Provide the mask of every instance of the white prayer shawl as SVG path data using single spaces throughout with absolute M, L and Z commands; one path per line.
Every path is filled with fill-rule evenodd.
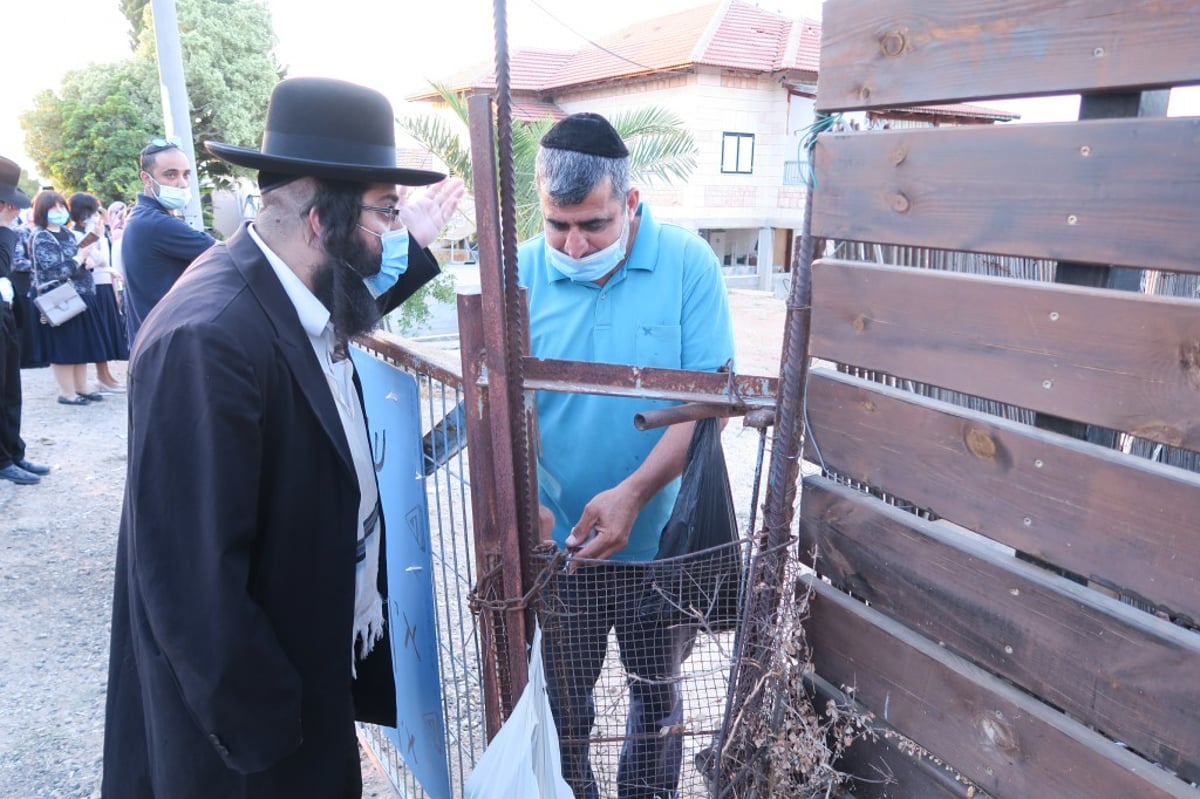
M 353 365 L 349 357 L 336 362 L 330 358 L 327 375 L 351 453 L 360 490 L 360 498 L 356 534 L 361 544 L 359 548 L 366 555 L 356 565 L 354 616 L 351 661 L 352 674 L 356 675 L 356 661 L 365 658 L 384 633 L 382 601 L 377 589 L 381 521 L 376 509 L 379 499 L 366 424 L 353 382 Z

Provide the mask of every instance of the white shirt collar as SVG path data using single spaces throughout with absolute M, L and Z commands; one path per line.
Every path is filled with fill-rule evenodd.
M 299 319 L 307 334 L 313 338 L 321 338 L 329 324 L 330 312 L 295 273 L 259 236 L 252 222 L 248 227 L 249 235 L 264 254 L 297 312 Z

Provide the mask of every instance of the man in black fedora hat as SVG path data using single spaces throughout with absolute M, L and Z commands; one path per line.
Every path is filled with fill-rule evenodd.
M 116 568 L 102 794 L 113 799 L 231 797 L 358 797 L 362 792 L 354 720 L 395 725 L 396 708 L 390 649 L 383 635 L 386 584 L 378 496 L 359 386 L 345 345 L 436 275 L 439 267 L 428 249 L 462 196 L 461 182 L 440 182 L 407 204 L 403 187 L 435 184 L 443 174 L 396 167 L 393 109 L 380 92 L 328 78 L 283 80 L 273 91 L 260 151 L 208 141 L 208 150 L 230 162 L 258 170 L 263 203 L 258 218 L 198 258 L 148 316 L 132 350 L 129 372 L 129 465 Z
M 0 478 L 21 485 L 37 484 L 50 468 L 25 460 L 25 445 L 20 434 L 22 403 L 20 336 L 14 311 L 16 296 L 11 277 L 19 239 L 18 233 L 13 228 L 20 210 L 30 207 L 30 199 L 18 186 L 21 168 L 11 159 L 0 157 Z

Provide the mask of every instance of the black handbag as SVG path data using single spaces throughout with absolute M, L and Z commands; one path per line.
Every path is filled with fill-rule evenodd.
M 691 624 L 713 631 L 734 629 L 738 622 L 743 572 L 741 550 L 732 494 L 720 437 L 720 425 L 718 419 L 710 418 L 696 422 L 688 452 L 679 492 L 670 517 L 662 532 L 656 558 L 648 564 L 647 580 L 639 610 L 644 621 L 664 624 Z

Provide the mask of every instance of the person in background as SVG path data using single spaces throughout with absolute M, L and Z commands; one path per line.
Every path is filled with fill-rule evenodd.
M 14 256 L 11 278 L 16 296 L 13 304 L 21 342 L 21 369 L 48 367 L 46 355 L 48 345 L 45 326 L 39 323 L 40 313 L 32 301 L 36 294 L 33 275 L 33 268 L 29 253 L 29 243 L 34 227 L 31 208 L 21 210 L 12 228 L 17 232 L 18 241 Z
M 19 485 L 37 484 L 51 469 L 25 459 L 25 444 L 20 434 L 22 407 L 20 344 L 14 308 L 16 293 L 12 281 L 12 266 L 19 239 L 13 226 L 20 210 L 30 206 L 30 199 L 18 186 L 21 167 L 10 159 L 0 157 L 0 478 Z
M 109 366 L 109 361 L 124 361 L 128 359 L 127 332 L 124 327 L 113 286 L 113 272 L 111 266 L 111 240 L 109 235 L 106 210 L 95 196 L 80 192 L 72 195 L 69 200 L 72 228 L 80 241 L 89 233 L 95 233 L 100 238 L 85 252 L 82 266 L 91 271 L 95 287 L 94 305 L 88 310 L 95 313 L 94 323 L 100 335 L 99 345 L 107 355 L 106 359 L 94 362 L 100 393 L 123 393 L 125 387 L 113 376 Z
M 347 350 L 351 338 L 367 331 L 439 272 L 429 248 L 462 197 L 462 181 L 443 181 L 409 203 L 403 187 L 433 184 L 444 175 L 396 167 L 394 111 L 383 93 L 341 81 L 298 77 L 276 85 L 267 112 L 262 151 L 208 141 L 210 153 L 257 171 L 263 204 L 257 218 L 200 257 L 148 315 L 132 347 L 128 376 L 129 446 L 127 486 L 117 549 L 101 794 L 112 799 L 210 799 L 216 797 L 355 799 L 362 793 L 355 720 L 396 726 L 395 677 L 385 633 L 387 573 L 377 485 L 360 384 Z M 133 280 L 132 219 L 125 235 L 127 267 Z
M 110 239 L 112 244 L 111 249 L 111 266 L 114 292 L 118 305 L 127 353 L 131 342 L 129 338 L 129 325 L 126 313 L 126 282 L 123 258 L 123 238 L 125 226 L 131 207 L 119 200 L 111 203 L 108 209 Z
M 82 265 L 90 249 L 98 240 L 98 234 L 93 230 L 78 238 L 67 226 L 70 216 L 65 198 L 54 190 L 41 190 L 33 200 L 33 218 L 35 229 L 29 240 L 30 254 L 34 269 L 35 291 L 40 293 L 69 280 L 87 306 L 87 310 L 57 326 L 46 325 L 47 355 L 52 373 L 59 388 L 58 403 L 79 406 L 103 400 L 101 393 L 91 391 L 87 383 L 86 365 L 106 359 L 95 314 L 95 285 L 90 271 Z
M 528 290 L 531 352 L 536 357 L 715 372 L 733 359 L 734 349 L 730 309 L 718 259 L 705 241 L 685 229 L 656 221 L 631 182 L 628 149 L 610 122 L 595 113 L 576 113 L 557 122 L 541 140 L 535 163 L 535 181 L 545 232 L 521 244 L 518 257 L 520 284 Z M 544 625 L 548 697 L 558 726 L 564 778 L 579 799 L 597 799 L 599 790 L 590 765 L 588 740 L 595 717 L 594 690 L 604 662 L 610 631 L 615 631 L 621 661 L 629 677 L 627 737 L 620 754 L 616 786 L 619 799 L 676 798 L 682 758 L 683 703 L 676 680 L 695 633 L 690 627 L 665 625 L 637 613 L 643 584 L 630 585 L 619 568 L 604 563 L 585 565 L 555 577 L 564 607 L 554 623 Z M 576 551 L 577 559 L 652 560 L 676 498 L 694 423 L 674 424 L 665 430 L 637 431 L 632 416 L 654 404 L 634 399 L 541 391 L 535 398 L 541 442 L 537 475 L 542 517 L 553 516 L 553 538 L 559 547 Z
M 111 246 L 111 267 L 113 271 L 115 294 L 116 292 L 119 302 L 124 289 L 124 272 L 122 246 L 125 224 L 129 209 L 126 203 L 119 200 L 111 203 L 108 207 L 108 221 Z
M 186 155 L 175 140 L 155 138 L 139 154 L 140 177 L 144 187 L 126 221 L 122 247 L 122 260 L 125 278 L 124 307 L 128 330 L 128 340 L 131 345 L 148 313 L 171 288 L 191 262 L 215 243 L 215 239 L 206 232 L 195 230 L 175 214 L 187 207 L 191 197 L 193 172 Z

